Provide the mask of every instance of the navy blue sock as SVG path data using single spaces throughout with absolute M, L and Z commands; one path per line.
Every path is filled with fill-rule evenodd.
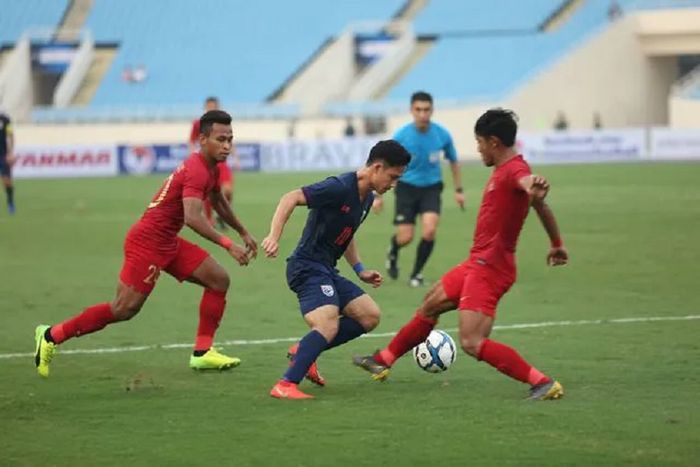
M 358 337 L 366 332 L 364 328 L 355 320 L 346 316 L 342 316 L 339 320 L 339 325 L 338 332 L 334 339 L 329 343 L 326 350 L 339 346 Z
M 317 330 L 313 330 L 301 339 L 296 355 L 291 365 L 282 377 L 286 380 L 298 384 L 305 376 L 312 364 L 325 349 L 329 345 L 326 340 Z

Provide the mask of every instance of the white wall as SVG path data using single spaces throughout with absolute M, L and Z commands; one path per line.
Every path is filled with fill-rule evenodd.
M 683 128 L 700 128 L 700 99 L 693 99 L 678 97 L 671 97 L 669 101 L 670 126 L 674 127 Z
M 536 129 L 550 127 L 558 111 L 564 111 L 572 127 L 591 128 L 594 113 L 599 112 L 605 127 L 620 127 L 659 124 L 667 124 L 667 98 L 677 73 L 674 58 L 649 58 L 644 54 L 637 36 L 637 24 L 633 15 L 619 20 L 581 45 L 579 49 L 568 55 L 533 79 L 511 97 L 505 104 L 519 112 L 523 128 Z
M 302 111 L 307 114 L 317 112 L 327 100 L 334 100 L 344 97 L 355 77 L 354 50 L 353 34 L 348 30 L 327 47 L 313 62 L 310 66 L 303 70 L 301 74 L 296 77 L 276 101 L 298 103 L 302 106 Z
M 634 17 L 641 46 L 646 53 L 653 56 L 660 55 L 700 54 L 700 8 L 681 8 L 683 9 L 655 10 L 637 12 Z
M 17 42 L 13 50 L 7 56 L 0 71 L 0 96 L 2 99 L 0 105 L 6 109 L 14 120 L 21 120 L 27 118 L 33 105 L 33 91 L 31 69 L 30 44 L 29 39 L 25 37 Z

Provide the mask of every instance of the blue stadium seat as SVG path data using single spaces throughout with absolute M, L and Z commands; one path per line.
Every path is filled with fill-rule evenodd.
M 449 0 L 431 0 L 415 20 L 415 29 L 418 34 L 445 34 L 472 31 L 489 31 L 534 30 L 539 26 L 563 4 L 565 0 L 492 0 L 488 2 Z
M 563 25 L 551 32 L 539 32 L 515 31 L 499 34 L 488 34 L 439 37 L 436 43 L 424 58 L 391 90 L 389 97 L 393 99 L 404 99 L 418 88 L 434 92 L 437 98 L 452 98 L 467 101 L 480 100 L 499 100 L 557 59 L 563 56 L 574 46 L 607 23 L 607 2 L 599 0 L 584 3 Z M 538 24 L 536 18 L 548 16 L 544 9 L 536 16 L 529 16 L 528 25 Z M 481 29 L 485 30 L 494 25 L 490 15 Z M 528 7 L 531 2 L 521 2 Z
M 5 43 L 13 43 L 20 38 L 21 35 L 25 30 L 35 28 L 55 28 L 59 23 L 62 18 L 67 6 L 68 0 L 0 0 L 0 44 Z
M 263 102 L 329 37 L 338 35 L 350 23 L 362 20 L 389 19 L 403 5 L 403 0 L 356 0 L 345 2 L 331 2 L 324 0 L 279 1 L 275 0 L 208 0 L 204 2 L 193 2 L 189 0 L 170 0 L 166 3 L 138 0 L 96 0 L 87 24 L 98 42 L 117 42 L 121 45 L 113 63 L 97 91 L 92 105 L 167 104 L 200 103 L 206 95 L 217 95 L 225 102 Z M 123 67 L 144 64 L 148 71 L 148 80 L 140 85 L 121 81 Z

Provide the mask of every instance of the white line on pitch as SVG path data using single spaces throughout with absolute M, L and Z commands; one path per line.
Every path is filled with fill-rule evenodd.
M 526 323 L 494 326 L 495 330 L 523 329 L 565 326 L 640 323 L 666 321 L 677 321 L 696 320 L 700 319 L 700 315 L 688 315 L 684 316 L 650 317 L 632 317 L 628 318 L 566 321 L 553 321 L 533 323 Z M 192 348 L 192 343 L 176 343 L 174 344 L 130 346 L 88 349 L 72 349 L 62 350 L 60 354 L 94 354 L 131 352 L 160 349 Z M 261 345 L 294 342 L 298 341 L 300 337 L 287 337 L 281 338 L 246 340 L 229 340 L 216 343 L 216 346 L 255 345 Z M 0 355 L 0 359 L 7 359 L 33 357 L 35 353 L 6 353 Z M 360 337 L 366 338 L 393 337 L 397 332 L 389 332 L 387 333 L 371 333 Z M 456 332 L 457 328 L 452 328 L 445 331 Z

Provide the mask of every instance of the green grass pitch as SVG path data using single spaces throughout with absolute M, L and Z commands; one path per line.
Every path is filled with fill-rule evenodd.
M 268 390 L 286 367 L 286 342 L 225 346 L 223 351 L 243 358 L 242 366 L 223 374 L 198 374 L 187 369 L 188 347 L 162 348 L 168 344 L 189 344 L 194 338 L 200 289 L 164 276 L 137 318 L 63 345 L 53 362 L 51 378 L 43 381 L 35 373 L 32 357 L 10 354 L 32 354 L 34 325 L 59 321 L 92 304 L 112 299 L 121 262 L 122 239 L 130 224 L 136 220 L 164 177 L 17 181 L 17 216 L 0 214 L 0 466 L 148 465 L 317 466 L 342 465 L 697 465 L 700 460 L 700 319 L 620 322 L 608 320 L 699 315 L 700 163 L 537 167 L 553 183 L 549 201 L 557 215 L 573 262 L 566 268 L 546 268 L 547 239 L 535 216 L 531 214 L 520 240 L 518 282 L 500 305 L 497 325 L 591 320 L 599 323 L 499 329 L 492 336 L 517 348 L 530 362 L 563 382 L 567 396 L 559 402 L 525 403 L 526 387 L 461 354 L 449 372 L 436 376 L 421 372 L 409 357 L 399 362 L 386 383 L 375 383 L 349 362 L 352 353 L 369 352 L 387 343 L 388 337 L 365 337 L 323 355 L 318 362 L 329 386 L 322 389 L 302 384 L 317 400 L 298 402 L 270 399 Z M 286 227 L 278 260 L 257 259 L 249 268 L 240 268 L 217 247 L 197 239 L 230 271 L 232 282 L 227 311 L 217 337 L 219 341 L 291 338 L 306 332 L 295 301 L 284 280 L 284 259 L 297 241 L 306 214 L 301 207 Z M 490 171 L 474 164 L 463 167 L 469 207 L 463 214 L 445 190 L 443 215 L 435 251 L 424 273 L 430 281 L 467 256 L 482 187 Z M 245 174 L 237 177 L 234 203 L 239 216 L 260 241 L 265 235 L 278 197 L 288 190 L 321 178 L 323 174 Z M 415 244 L 401 252 L 402 279 L 370 291 L 384 314 L 377 333 L 395 332 L 412 314 L 424 291 L 409 289 L 404 281 L 414 259 Z M 382 270 L 391 228 L 389 211 L 369 218 L 357 234 L 364 265 Z M 149 350 L 96 354 L 61 354 L 62 350 L 115 348 L 155 345 Z M 444 316 L 439 328 L 455 329 L 455 313 Z M 352 277 L 346 264 L 339 269 Z

